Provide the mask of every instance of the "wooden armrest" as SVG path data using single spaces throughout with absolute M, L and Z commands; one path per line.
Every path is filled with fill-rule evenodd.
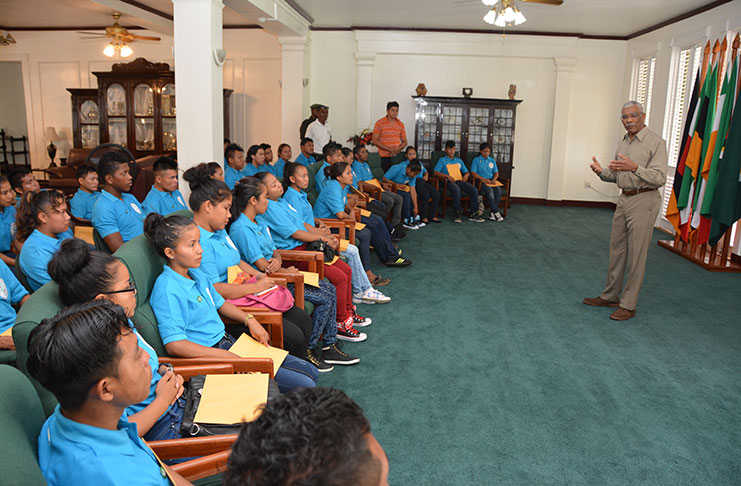
M 271 378 L 274 378 L 273 360 L 269 358 L 260 358 L 222 357 L 216 358 L 212 357 L 190 358 L 159 357 L 159 363 L 171 363 L 174 368 L 178 368 L 190 366 L 208 366 L 216 364 L 218 365 L 225 364 L 231 366 L 233 373 L 250 373 L 252 372 L 269 374 Z
M 294 291 L 295 305 L 303 309 L 305 301 L 304 282 L 303 274 L 299 273 L 288 273 L 283 272 L 279 273 L 274 273 L 268 274 L 268 277 L 273 278 L 279 278 L 284 279 L 286 283 L 294 283 Z
M 263 307 L 258 307 L 238 306 L 243 312 L 252 314 L 255 318 L 269 333 L 271 345 L 278 348 L 283 348 L 283 318 L 282 313 L 270 310 Z M 244 323 L 234 321 L 227 319 L 222 316 L 222 321 L 226 324 L 242 324 Z
M 351 219 L 340 219 L 332 218 L 322 219 L 318 219 L 325 223 L 328 227 L 338 229 L 339 236 L 343 238 L 347 237 L 351 244 L 355 244 L 355 220 Z M 359 212 L 354 212 L 359 220 Z M 346 230 L 349 234 L 345 234 Z
M 0 336 L 0 349 L 15 350 L 15 345 L 12 336 Z
M 376 199 L 380 200 L 381 196 L 382 190 L 376 186 L 368 183 L 364 181 L 360 181 L 358 185 L 361 191 Z
M 271 279 L 274 280 L 275 284 L 282 287 L 286 287 L 287 285 L 287 279 L 280 274 L 272 274 Z
M 187 381 L 189 381 L 191 377 L 199 375 L 220 374 L 234 374 L 234 367 L 228 364 L 218 363 L 211 364 L 203 365 L 179 366 L 177 367 L 173 366 L 174 371 L 182 376 Z
M 70 212 L 70 218 L 76 226 L 89 227 L 93 227 L 92 221 L 90 220 L 75 217 Z
M 147 442 L 150 447 L 157 455 L 160 459 L 165 460 L 183 457 L 202 456 L 224 451 L 230 448 L 239 435 L 237 434 L 227 434 L 225 435 L 172 439 Z
M 277 250 L 283 261 L 287 263 L 292 261 L 297 262 L 308 262 L 308 271 L 318 273 L 320 280 L 324 278 L 324 257 L 322 253 L 317 251 L 293 250 Z
M 194 481 L 225 472 L 227 468 L 228 459 L 231 453 L 231 449 L 223 451 L 201 457 L 182 463 L 171 466 L 170 469 L 183 477 L 189 481 Z

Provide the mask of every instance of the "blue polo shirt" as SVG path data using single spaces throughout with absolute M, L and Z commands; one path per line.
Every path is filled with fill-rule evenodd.
M 240 255 L 237 247 L 224 228 L 215 232 L 210 232 L 199 226 L 200 234 L 200 243 L 203 251 L 199 271 L 207 277 L 208 281 L 212 284 L 221 282 L 225 283 L 228 279 L 228 268 L 232 266 L 240 264 Z
M 317 171 L 315 175 L 315 188 L 320 192 L 325 188 L 328 179 L 324 171 L 325 168 L 331 166 L 325 161 L 322 165 Z
M 281 158 L 280 157 L 277 161 L 272 164 L 272 173 L 277 177 L 281 179 L 283 178 L 284 170 L 286 164 L 291 162 L 290 161 L 286 161 Z
M 358 179 L 360 181 L 365 181 L 370 180 L 375 178 L 368 164 L 357 160 L 355 160 L 352 165 L 354 179 Z
M 8 207 L 0 207 L 0 252 L 6 252 L 10 250 L 15 233 L 16 209 L 13 205 Z
M 247 176 L 253 176 L 258 173 L 263 172 L 267 172 L 275 175 L 272 168 L 269 164 L 265 164 L 258 166 L 253 165 L 252 163 L 248 163 L 245 167 L 244 173 L 245 172 Z
M 303 191 L 298 191 L 292 187 L 289 186 L 282 197 L 283 200 L 296 210 L 299 216 L 304 223 L 314 226 L 314 216 L 312 207 L 308 200 L 307 194 Z
M 264 214 L 256 216 L 257 222 L 270 228 L 272 237 L 278 249 L 293 249 L 304 243 L 292 238 L 291 235 L 300 230 L 306 231 L 302 221 L 296 210 L 286 201 L 281 199 L 277 201 L 269 200 L 267 210 Z
M 171 484 L 150 448 L 138 437 L 136 424 L 130 423 L 124 415 L 119 420 L 117 430 L 108 430 L 72 421 L 62 414 L 58 404 L 54 412 L 43 425 L 38 441 L 38 460 L 41 471 L 50 486 L 71 486 L 88 485 L 127 486 L 132 484 L 151 486 L 166 486 Z
M 242 260 L 252 264 L 263 257 L 267 260 L 273 257 L 273 253 L 276 247 L 271 235 L 270 229 L 263 223 L 251 221 L 246 215 L 241 214 L 235 222 L 231 224 L 229 234 L 237 246 Z
M 449 175 L 447 167 L 448 164 L 458 164 L 460 167 L 460 171 L 462 175 L 468 172 L 467 168 L 461 159 L 456 157 L 452 158 L 445 156 L 439 159 L 434 169 L 434 171 L 440 172 L 446 175 Z
M 118 232 L 121 236 L 124 242 L 128 241 L 143 233 L 143 222 L 145 215 L 139 202 L 134 196 L 128 193 L 122 193 L 122 199 L 117 198 L 107 191 L 103 190 L 93 209 L 92 223 L 94 227 L 103 238 Z
M 480 155 L 473 159 L 471 171 L 487 179 L 491 179 L 494 174 L 498 172 L 498 168 L 494 158 L 490 156 L 488 158 L 484 158 L 484 157 Z
M 146 216 L 150 213 L 157 213 L 162 215 L 166 215 L 182 209 L 187 209 L 182 193 L 178 190 L 170 192 L 164 191 L 160 191 L 153 186 L 142 203 L 143 212 Z
M 129 319 L 129 324 L 138 341 L 139 347 L 143 349 L 149 356 L 148 363 L 152 372 L 152 376 L 150 382 L 150 389 L 148 397 L 144 401 L 126 408 L 124 412 L 124 416 L 128 417 L 143 410 L 152 403 L 156 396 L 156 387 L 162 376 L 159 372 L 159 361 L 155 351 L 143 338 L 130 320 Z
M 94 206 L 101 194 L 100 191 L 90 193 L 79 188 L 74 195 L 69 201 L 70 210 L 72 215 L 77 218 L 89 220 L 92 219 L 93 210 Z
M 16 320 L 16 313 L 12 305 L 17 303 L 28 294 L 27 290 L 21 285 L 13 272 L 4 262 L 0 261 L 0 333 L 4 332 L 8 329 L 13 326 Z
M 340 183 L 335 180 L 331 180 L 320 194 L 314 206 L 314 215 L 318 218 L 337 218 L 336 213 L 344 211 L 347 201 L 347 197 L 348 187 L 342 188 Z
M 242 170 L 238 171 L 232 167 L 227 163 L 225 165 L 224 172 L 225 182 L 230 189 L 233 189 L 235 184 L 240 180 L 245 177 L 249 175 L 246 171 L 249 164 L 245 165 L 245 166 Z
M 46 235 L 35 229 L 23 244 L 18 258 L 18 262 L 27 278 L 29 285 L 34 292 L 46 283 L 51 280 L 47 268 L 49 262 L 53 256 L 58 250 L 63 240 L 69 237 L 68 232 L 52 237 Z
M 297 158 L 296 158 L 295 162 L 301 164 L 305 166 L 309 166 L 317 162 L 313 155 L 307 157 L 302 153 L 301 152 Z
M 404 161 L 389 168 L 389 169 L 384 175 L 385 178 L 396 183 L 410 185 L 408 186 L 415 187 L 416 185 L 416 179 L 421 173 L 414 177 L 408 176 L 406 172 L 409 161 Z
M 189 269 L 190 279 L 177 273 L 165 264 L 162 272 L 155 282 L 150 298 L 150 303 L 158 322 L 160 335 L 164 344 L 176 341 L 187 340 L 205 346 L 210 347 L 219 342 L 225 332 L 225 327 L 218 314 L 218 309 L 222 307 L 225 301 L 216 291 L 205 275 L 197 269 Z

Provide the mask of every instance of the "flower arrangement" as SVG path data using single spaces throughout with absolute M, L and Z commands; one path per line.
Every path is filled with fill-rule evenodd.
M 354 135 L 347 139 L 347 142 L 352 142 L 353 145 L 359 145 L 361 146 L 372 145 L 371 141 L 373 133 L 371 129 L 366 128 L 359 133 Z

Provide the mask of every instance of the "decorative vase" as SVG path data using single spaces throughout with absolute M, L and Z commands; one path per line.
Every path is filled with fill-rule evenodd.
M 427 93 L 427 89 L 424 83 L 419 83 L 416 88 L 416 92 L 418 96 L 426 96 Z
M 510 100 L 514 100 L 516 95 L 516 88 L 517 88 L 515 84 L 511 84 L 509 85 L 508 96 Z

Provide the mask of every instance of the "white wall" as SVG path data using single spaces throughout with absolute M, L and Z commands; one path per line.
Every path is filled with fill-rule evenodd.
M 36 168 L 46 167 L 48 163 L 43 136 L 45 126 L 54 126 L 63 140 L 55 144 L 59 147 L 57 158 L 65 157 L 72 143 L 72 121 L 70 95 L 66 88 L 94 88 L 97 84 L 93 71 L 108 71 L 114 62 L 102 54 L 105 40 L 81 40 L 83 36 L 75 32 L 20 32 L 13 33 L 18 43 L 0 50 L 0 61 L 20 61 L 22 69 L 32 164 Z M 266 141 L 272 144 L 280 144 L 280 48 L 275 37 L 259 30 L 225 30 L 224 35 L 224 47 L 228 53 L 224 69 L 224 87 L 234 89 L 231 101 L 231 139 L 245 145 Z M 157 35 L 163 39 L 159 42 L 137 42 L 131 45 L 135 54 L 122 62 L 141 56 L 153 62 L 166 62 L 173 68 L 172 53 L 173 37 L 145 31 L 136 31 L 143 35 Z
M 25 104 L 23 93 L 23 86 L 22 67 L 20 62 L 0 62 L 0 84 L 3 88 L 0 97 L 0 128 L 4 129 L 7 136 L 20 137 L 27 134 L 27 130 Z

